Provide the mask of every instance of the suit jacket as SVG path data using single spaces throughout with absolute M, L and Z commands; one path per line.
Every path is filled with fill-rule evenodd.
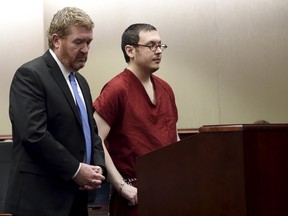
M 16 72 L 12 81 L 10 92 L 10 101 L 9 114 L 12 125 L 13 145 L 13 161 L 7 193 L 5 207 L 5 211 L 18 215 L 39 215 L 43 216 L 47 215 L 60 216 L 68 215 L 72 204 L 75 193 L 79 187 L 73 182 L 72 178 L 78 169 L 79 163 L 84 160 L 85 150 L 85 140 L 81 124 L 80 116 L 70 90 L 62 73 L 59 67 L 48 50 L 44 55 L 33 60 L 21 66 Z M 100 138 L 97 134 L 97 127 L 93 117 L 93 111 L 92 100 L 90 90 L 87 82 L 84 77 L 76 72 L 76 77 L 83 94 L 87 109 L 91 131 L 92 143 L 92 164 L 98 165 L 105 168 L 104 158 L 104 154 Z

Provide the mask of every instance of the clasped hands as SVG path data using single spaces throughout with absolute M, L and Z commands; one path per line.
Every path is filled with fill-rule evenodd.
M 80 169 L 79 171 L 73 180 L 74 180 L 74 182 L 80 186 L 79 190 L 93 190 L 101 187 L 102 182 L 105 180 L 105 177 L 102 175 L 103 171 L 101 167 L 97 166 L 89 165 L 90 164 L 81 163 L 80 165 Z

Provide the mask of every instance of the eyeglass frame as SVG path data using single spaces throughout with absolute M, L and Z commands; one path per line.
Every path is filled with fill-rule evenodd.
M 169 47 L 165 44 L 160 44 L 156 45 L 158 44 L 148 45 L 138 44 L 134 44 L 134 46 L 140 46 L 149 48 L 150 51 L 155 52 L 159 47 L 162 52 Z

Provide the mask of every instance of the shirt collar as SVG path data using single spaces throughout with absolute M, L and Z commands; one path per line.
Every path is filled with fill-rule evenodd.
M 62 73 L 66 80 L 67 80 L 71 72 L 65 68 L 65 67 L 58 58 L 52 49 L 49 49 L 49 51 L 52 56 L 57 63 Z

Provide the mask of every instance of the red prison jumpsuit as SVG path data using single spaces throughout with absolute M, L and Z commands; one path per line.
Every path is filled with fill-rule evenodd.
M 95 101 L 93 105 L 98 113 L 109 125 L 111 129 L 106 140 L 108 151 L 116 167 L 124 179 L 133 179 L 137 178 L 135 169 L 137 157 L 177 141 L 176 126 L 178 118 L 174 94 L 170 86 L 166 82 L 152 74 L 151 79 L 154 87 L 156 100 L 156 106 L 152 103 L 141 82 L 130 70 L 126 69 L 107 83 L 103 88 L 99 96 Z M 110 201 L 110 216 L 118 215 L 133 216 L 137 215 L 137 206 L 131 207 L 127 205 L 127 201 L 118 194 L 115 190 Z M 131 183 L 136 187 L 137 181 Z

